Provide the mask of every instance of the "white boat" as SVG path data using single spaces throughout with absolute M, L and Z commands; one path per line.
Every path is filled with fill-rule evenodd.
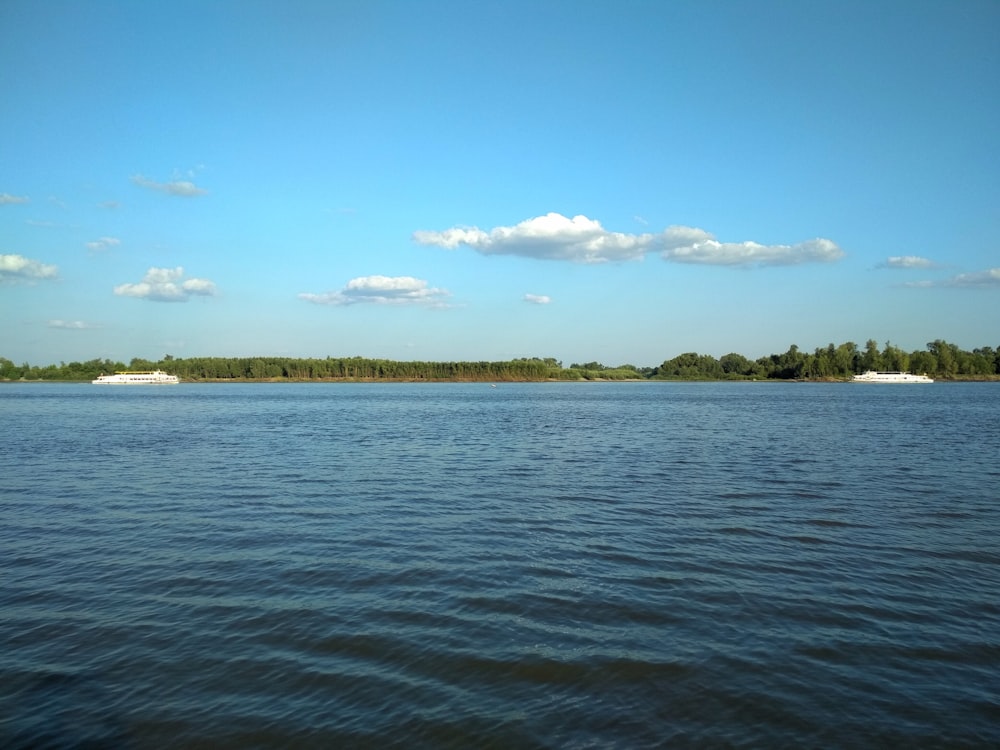
M 151 371 L 119 371 L 112 375 L 103 375 L 92 381 L 92 384 L 127 385 L 155 385 L 178 384 L 179 378 L 159 370 Z
M 853 382 L 874 383 L 933 383 L 934 380 L 924 375 L 915 375 L 907 372 L 889 371 L 868 371 L 864 373 L 853 377 Z

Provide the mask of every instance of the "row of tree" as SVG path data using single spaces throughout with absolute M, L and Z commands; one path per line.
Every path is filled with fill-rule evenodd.
M 18 365 L 0 356 L 0 380 L 35 380 L 86 381 L 114 371 L 163 369 L 185 380 L 353 380 L 466 381 L 617 380 L 652 379 L 668 380 L 847 379 L 866 370 L 910 371 L 944 379 L 1000 379 L 1000 348 L 982 347 L 969 352 L 942 340 L 931 341 L 924 350 L 907 353 L 888 342 L 881 349 L 873 339 L 868 341 L 863 349 L 851 342 L 819 348 L 809 354 L 792 345 L 786 352 L 751 360 L 736 352 L 719 357 L 691 352 L 679 355 L 653 368 L 626 364 L 611 368 L 598 362 L 575 363 L 566 368 L 555 358 L 523 358 L 509 361 L 445 362 L 399 361 L 358 357 L 334 358 L 251 357 L 247 358 L 198 357 L 177 359 L 169 355 L 158 361 L 135 358 L 128 364 L 103 359 L 44 366 Z
M 687 353 L 666 361 L 654 370 L 651 377 L 661 379 L 711 380 L 718 379 L 803 379 L 807 380 L 846 379 L 868 370 L 891 371 L 908 371 L 944 379 L 990 379 L 1000 377 L 1000 348 L 984 347 L 966 351 L 951 343 L 939 339 L 928 343 L 926 349 L 908 353 L 888 342 L 880 349 L 876 341 L 870 339 L 862 350 L 852 342 L 818 348 L 812 353 L 803 352 L 794 344 L 783 354 L 775 354 L 752 361 L 739 354 L 731 353 L 717 359 L 709 355 Z

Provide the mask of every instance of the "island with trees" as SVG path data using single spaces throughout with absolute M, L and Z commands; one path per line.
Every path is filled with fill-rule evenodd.
M 772 380 L 827 381 L 850 380 L 854 375 L 870 370 L 908 371 L 942 380 L 1000 380 L 1000 348 L 982 347 L 967 351 L 941 339 L 928 343 L 925 350 L 907 352 L 887 342 L 881 347 L 872 339 L 862 349 L 852 342 L 817 348 L 809 354 L 792 344 L 787 351 L 752 360 L 735 352 L 718 357 L 693 352 L 680 354 L 655 367 L 638 367 L 630 364 L 607 366 L 598 362 L 574 363 L 566 367 L 554 358 L 527 357 L 508 361 L 457 361 L 451 362 L 405 361 L 358 357 L 301 358 L 272 356 L 175 358 L 169 354 L 157 361 L 135 358 L 128 363 L 97 359 L 41 366 L 25 363 L 20 365 L 0 356 L 0 381 L 87 381 L 115 371 L 162 369 L 187 381 L 419 381 L 430 382 L 648 380 L 708 381 L 721 380 Z

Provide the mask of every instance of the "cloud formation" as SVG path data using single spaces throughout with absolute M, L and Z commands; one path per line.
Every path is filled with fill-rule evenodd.
M 58 266 L 43 263 L 39 261 L 27 258 L 18 254 L 0 254 L 0 282 L 15 282 L 24 281 L 29 282 L 42 279 L 52 279 L 58 276 Z
M 1000 289 L 1000 268 L 993 268 L 979 272 L 964 274 L 960 274 L 945 281 L 944 284 L 948 286 L 957 287 L 996 288 Z
M 694 239 L 690 238 L 698 231 L 685 227 L 670 227 L 663 234 L 669 245 L 660 254 L 664 260 L 684 263 L 735 266 L 784 266 L 818 262 L 834 262 L 845 254 L 833 241 L 819 238 L 792 245 L 764 245 L 750 241 L 735 243 L 721 243 L 705 232 L 705 237 Z M 675 240 L 671 234 L 678 229 L 684 238 Z
M 207 190 L 197 187 L 193 182 L 186 180 L 175 180 L 161 183 L 148 179 L 141 175 L 137 174 L 130 178 L 133 183 L 141 187 L 175 196 L 184 197 L 191 197 L 206 194 Z
M 929 259 L 918 256 L 890 256 L 884 261 L 878 264 L 877 268 L 896 269 L 924 269 L 933 268 L 937 265 Z
M 919 288 L 947 287 L 956 288 L 1000 289 L 1000 268 L 993 268 L 979 272 L 960 274 L 947 279 L 935 281 L 926 280 L 907 283 L 903 286 Z
M 541 259 L 565 260 L 583 263 L 596 263 L 639 259 L 649 250 L 654 238 L 652 234 L 632 235 L 607 231 L 596 221 L 581 215 L 569 218 L 556 213 L 550 213 L 544 216 L 529 219 L 511 227 L 497 227 L 487 232 L 475 227 L 456 227 L 439 232 L 422 230 L 415 231 L 412 238 L 421 245 L 433 245 L 449 249 L 464 245 L 486 255 L 516 255 Z
M 6 193 L 0 193 L 0 205 L 20 204 L 29 202 L 29 198 L 25 196 L 17 196 Z
M 427 281 L 407 276 L 389 277 L 380 275 L 352 278 L 342 290 L 320 294 L 310 293 L 302 293 L 297 296 L 301 299 L 318 304 L 335 305 L 346 305 L 366 303 L 388 305 L 414 305 L 432 307 L 446 307 L 444 300 L 450 295 L 445 289 L 429 287 Z
M 81 321 L 68 321 L 56 319 L 48 320 L 47 326 L 51 328 L 74 330 L 83 330 L 99 328 L 99 326 Z
M 833 241 L 819 238 L 792 245 L 763 245 L 755 242 L 723 243 L 703 229 L 676 225 L 657 233 L 632 234 L 608 231 L 597 221 L 581 215 L 569 218 L 557 213 L 551 213 L 507 227 L 502 226 L 485 231 L 475 227 L 455 227 L 441 231 L 417 230 L 412 237 L 418 244 L 453 249 L 463 245 L 485 255 L 513 255 L 538 259 L 561 260 L 589 264 L 638 260 L 651 252 L 659 252 L 663 259 L 672 262 L 736 266 L 773 266 L 838 260 L 844 253 Z
M 524 301 L 529 303 L 543 305 L 551 303 L 551 298 L 546 295 L 539 295 L 526 293 L 523 298 Z
M 120 244 L 120 240 L 113 237 L 102 237 L 97 240 L 85 243 L 85 246 L 92 251 L 101 251 Z
M 114 287 L 114 294 L 121 296 L 128 296 L 163 302 L 185 302 L 192 296 L 214 296 L 216 288 L 215 282 L 199 278 L 184 279 L 184 268 L 179 266 L 175 268 L 161 268 L 151 267 L 140 282 L 122 284 Z

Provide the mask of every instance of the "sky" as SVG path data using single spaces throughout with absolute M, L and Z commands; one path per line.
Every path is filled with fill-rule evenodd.
M 0 357 L 36 365 L 84 360 L 212 356 L 363 357 L 433 361 L 553 357 L 564 363 L 653 366 L 682 353 L 764 355 L 872 339 L 913 351 L 941 338 L 966 349 L 1000 345 L 1000 8 L 998 0 L 670 0 L 352 0 L 212 1 L 4 0 L 0 5 Z

